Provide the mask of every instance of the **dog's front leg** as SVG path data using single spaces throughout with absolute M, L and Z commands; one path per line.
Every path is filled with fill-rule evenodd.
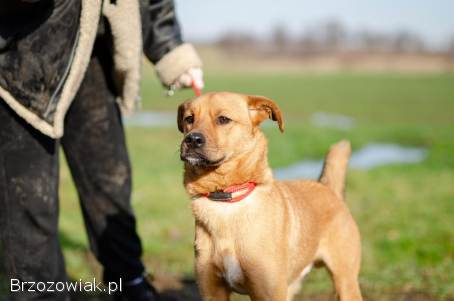
M 196 275 L 199 288 L 201 294 L 204 301 L 228 301 L 230 298 L 231 290 L 221 278 L 217 275 L 214 267 L 211 263 L 204 261 L 197 260 L 196 265 Z
M 276 266 L 273 267 L 265 264 L 261 265 L 255 264 L 253 269 L 248 269 L 253 272 L 249 275 L 248 274 L 249 284 L 250 297 L 252 301 L 287 301 L 288 286 L 286 278 L 287 274 L 285 270 L 280 267 Z
M 273 284 L 272 287 L 263 287 L 256 289 L 252 290 L 250 294 L 250 297 L 252 301 L 287 301 L 287 291 L 288 289 L 286 283 L 280 283 L 278 284 Z
M 197 223 L 196 224 L 196 235 L 194 247 L 195 249 L 195 274 L 200 292 L 204 301 L 228 301 L 231 293 L 230 289 L 222 278 L 218 274 L 212 258 L 212 247 L 210 237 L 203 226 Z

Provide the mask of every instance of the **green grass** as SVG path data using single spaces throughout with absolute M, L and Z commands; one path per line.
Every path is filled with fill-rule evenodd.
M 422 164 L 388 166 L 366 171 L 350 171 L 348 176 L 347 201 L 362 233 L 363 259 L 360 281 L 365 296 L 370 300 L 399 300 L 398 294 L 420 292 L 434 299 L 454 298 L 454 74 L 421 75 L 389 74 L 334 74 L 330 75 L 308 74 L 229 74 L 209 73 L 206 77 L 208 91 L 225 90 L 264 95 L 274 98 L 283 110 L 288 129 L 281 135 L 275 127 L 264 128 L 270 143 L 269 160 L 273 167 L 285 166 L 299 160 L 322 157 L 331 143 L 344 138 L 350 139 L 355 150 L 370 142 L 393 142 L 406 145 L 426 147 L 430 153 Z M 193 261 L 192 243 L 193 237 L 193 220 L 190 213 L 190 203 L 182 187 L 182 165 L 179 161 L 178 147 L 181 135 L 176 128 L 153 129 L 127 128 L 128 141 L 133 167 L 134 183 L 133 202 L 144 247 L 144 260 L 149 270 L 191 275 Z M 87 242 L 76 195 L 67 168 L 62 166 L 61 181 L 61 209 L 60 228 L 68 272 L 73 279 L 86 278 L 99 272 L 99 268 L 87 250 Z M 151 71 L 146 68 L 143 89 L 143 105 L 145 109 L 174 111 L 181 101 L 192 96 L 191 92 L 180 92 L 171 98 L 165 97 Z M 312 127 L 309 121 L 311 114 L 320 111 L 338 113 L 353 117 L 357 123 L 350 131 Z M 330 279 L 323 271 L 313 271 L 303 287 L 303 297 L 332 292 Z
M 330 74 L 297 74 L 291 73 L 275 74 L 256 74 L 252 73 L 226 74 L 215 73 L 207 75 L 207 86 L 206 91 L 231 91 L 252 94 L 264 95 L 276 100 L 285 112 L 286 118 L 293 122 L 298 121 L 302 122 L 309 117 L 312 112 L 322 111 L 327 112 L 335 112 L 355 117 L 360 122 L 366 124 L 376 124 L 380 125 L 384 122 L 396 124 L 445 125 L 453 125 L 452 114 L 454 110 L 454 74 L 370 74 L 352 73 Z M 142 88 L 144 103 L 144 108 L 158 110 L 174 110 L 177 103 L 182 99 L 192 97 L 191 91 L 178 93 L 172 98 L 165 98 L 150 70 L 146 69 L 145 75 L 150 79 L 143 82 Z

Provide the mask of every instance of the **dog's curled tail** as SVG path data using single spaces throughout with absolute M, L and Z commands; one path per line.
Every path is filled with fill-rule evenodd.
M 319 181 L 333 190 L 333 191 L 340 199 L 344 199 L 344 195 L 345 181 L 348 163 L 351 152 L 350 142 L 346 140 L 342 140 L 331 146 L 329 151 L 326 157 L 324 162 L 324 166 Z

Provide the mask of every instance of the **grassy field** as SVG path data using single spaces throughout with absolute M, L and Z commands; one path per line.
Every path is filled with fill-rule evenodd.
M 347 202 L 361 230 L 363 247 L 363 259 L 360 280 L 366 300 L 454 300 L 454 74 L 417 75 L 413 74 L 345 74 L 251 73 L 231 74 L 207 72 L 207 91 L 226 90 L 265 95 L 275 99 L 282 108 L 287 124 L 287 130 L 283 135 L 274 127 L 265 128 L 270 146 L 269 158 L 272 167 L 282 167 L 299 160 L 322 157 L 331 143 L 343 138 L 351 139 L 354 150 L 370 142 L 392 142 L 404 145 L 426 147 L 430 153 L 422 164 L 388 166 L 366 171 L 350 171 L 348 176 Z M 192 246 L 193 234 L 193 220 L 190 214 L 190 203 L 182 188 L 182 165 L 179 159 L 178 149 L 181 135 L 175 128 L 128 128 L 127 133 L 134 174 L 133 202 L 137 215 L 145 252 L 144 259 L 149 269 L 158 273 L 191 276 L 193 260 Z M 74 279 L 86 278 L 99 273 L 99 267 L 89 253 L 76 194 L 67 168 L 63 165 L 61 176 L 61 209 L 60 230 L 69 275 Z M 146 68 L 143 89 L 143 107 L 151 110 L 174 111 L 181 101 L 191 96 L 191 92 L 181 92 L 170 98 L 166 98 L 150 70 Z M 307 277 L 301 296 L 307 300 L 328 300 L 333 290 L 328 275 L 322 270 L 315 270 Z M 343 114 L 354 118 L 356 126 L 350 130 L 315 128 L 309 122 L 311 114 L 319 111 Z

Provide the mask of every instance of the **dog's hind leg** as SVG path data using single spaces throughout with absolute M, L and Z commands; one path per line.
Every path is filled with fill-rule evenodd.
M 352 218 L 345 215 L 336 219 L 331 225 L 326 234 L 326 236 L 322 243 L 322 259 L 329 270 L 332 276 L 338 296 L 340 301 L 361 301 L 362 298 L 358 281 L 358 277 L 360 268 L 361 254 L 361 249 L 359 232 Z
M 338 296 L 340 301 L 361 301 L 362 298 L 359 286 L 357 274 L 353 273 L 352 274 L 346 273 L 341 273 L 332 271 L 333 279 L 335 284 L 336 290 Z

